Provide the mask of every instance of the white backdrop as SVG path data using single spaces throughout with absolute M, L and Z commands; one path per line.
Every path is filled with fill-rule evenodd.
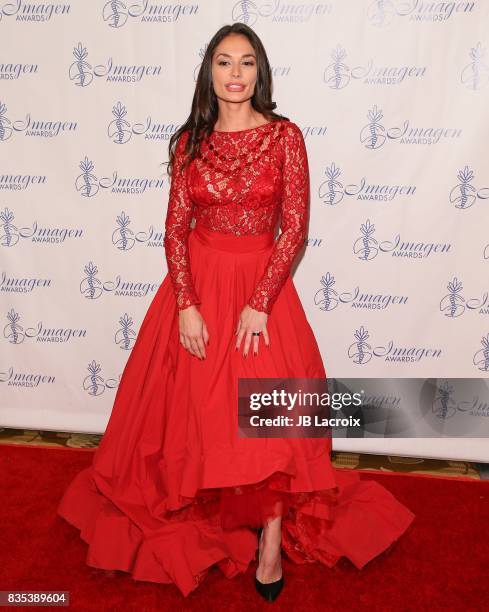
M 276 109 L 302 127 L 309 155 L 311 175 L 311 214 L 308 245 L 293 278 L 318 341 L 329 377 L 489 377 L 489 154 L 489 0 L 471 2 L 339 0 L 325 2 L 204 0 L 197 2 L 0 1 L 0 296 L 1 302 L 0 425 L 103 433 L 121 374 L 149 303 L 167 271 L 162 242 L 169 186 L 164 165 L 169 137 L 187 116 L 203 51 L 215 31 L 224 24 L 242 21 L 254 28 L 265 44 L 273 70 Z M 334 448 L 422 456 L 489 460 L 488 439 L 424 439 L 335 440 Z M 488 405 L 467 418 L 489 419 Z

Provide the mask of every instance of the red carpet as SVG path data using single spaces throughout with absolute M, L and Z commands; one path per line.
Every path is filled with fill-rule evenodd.
M 284 591 L 274 605 L 275 610 L 356 610 L 408 611 L 412 610 L 487 611 L 489 588 L 486 575 L 489 552 L 489 482 L 368 473 L 361 477 L 379 481 L 415 513 L 416 518 L 412 526 L 393 548 L 380 555 L 360 571 L 344 558 L 330 571 L 318 565 L 297 566 L 284 559 L 283 566 L 286 577 Z M 197 590 L 184 600 L 174 585 L 162 585 L 134 581 L 124 573 L 116 572 L 112 575 L 85 565 L 86 544 L 79 538 L 78 531 L 56 515 L 56 505 L 64 489 L 77 472 L 91 462 L 92 451 L 38 448 L 4 445 L 0 447 L 0 462 L 3 494 L 0 509 L 2 540 L 0 556 L 0 590 L 68 590 L 71 598 L 70 610 L 155 610 L 175 607 L 180 610 L 226 608 L 230 610 L 264 609 L 253 587 L 254 565 L 249 566 L 248 573 L 229 580 L 215 567 Z

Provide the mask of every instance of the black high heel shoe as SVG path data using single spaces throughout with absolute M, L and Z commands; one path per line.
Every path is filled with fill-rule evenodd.
M 269 583 L 263 583 L 258 580 L 255 573 L 255 587 L 258 593 L 266 600 L 271 603 L 277 598 L 281 591 L 283 587 L 284 583 L 284 575 L 282 574 L 281 578 L 273 582 Z M 263 529 L 261 527 L 258 532 L 259 536 L 259 546 L 260 544 L 263 533 Z M 260 553 L 259 551 L 258 562 L 260 562 Z

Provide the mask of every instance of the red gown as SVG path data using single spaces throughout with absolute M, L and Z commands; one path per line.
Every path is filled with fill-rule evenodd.
M 297 124 L 281 119 L 254 128 L 232 132 L 214 131 L 202 145 L 202 154 L 180 173 L 187 132 L 177 142 L 175 168 L 172 176 L 164 240 L 168 272 L 149 306 L 120 381 L 108 425 L 90 466 L 77 474 L 65 491 L 58 508 L 58 514 L 80 530 L 80 537 L 88 544 L 86 563 L 92 567 L 128 571 L 134 579 L 175 584 L 185 597 L 195 588 L 215 563 L 228 579 L 246 570 L 257 551 L 256 528 L 267 518 L 282 514 L 282 550 L 294 563 L 319 562 L 331 568 L 343 555 L 359 569 L 392 544 L 412 522 L 415 515 L 379 484 L 330 464 L 331 438 L 242 438 L 237 435 L 237 378 L 326 378 L 320 352 L 290 274 L 291 265 L 305 241 L 309 202 L 309 168 L 303 135 Z M 245 356 L 235 349 L 237 321 L 245 304 L 268 314 L 269 348 L 260 336 L 259 354 Z M 204 361 L 192 356 L 179 342 L 178 310 L 196 304 L 206 323 L 210 338 Z M 281 234 L 274 242 L 274 230 L 280 217 Z M 191 218 L 197 222 L 191 231 Z

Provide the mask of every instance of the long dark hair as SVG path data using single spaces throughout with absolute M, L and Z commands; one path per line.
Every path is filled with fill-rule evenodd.
M 251 101 L 253 108 L 264 115 L 270 121 L 288 118 L 274 112 L 277 105 L 272 100 L 272 73 L 265 49 L 259 37 L 248 25 L 239 22 L 221 27 L 212 38 L 207 47 L 198 74 L 190 113 L 186 121 L 171 137 L 169 143 L 169 158 L 167 170 L 171 176 L 174 163 L 176 143 L 183 132 L 189 129 L 189 136 L 186 143 L 185 151 L 187 164 L 200 153 L 200 143 L 212 133 L 214 125 L 218 117 L 218 105 L 212 82 L 212 59 L 216 48 L 223 38 L 230 34 L 241 34 L 247 37 L 256 54 L 257 68 L 257 78 L 253 95 Z

